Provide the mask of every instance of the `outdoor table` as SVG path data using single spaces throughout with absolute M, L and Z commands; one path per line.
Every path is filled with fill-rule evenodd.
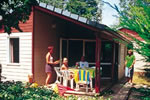
M 84 78 L 84 74 L 86 74 L 88 71 L 89 73 L 89 77 L 90 79 L 95 78 L 95 68 L 82 68 L 84 69 L 78 68 L 79 69 L 75 68 L 70 68 L 70 66 L 68 70 L 61 70 L 61 71 L 63 74 L 63 85 L 66 86 L 67 86 L 69 79 L 70 81 L 72 90 L 74 85 L 73 82 L 74 84 L 73 80 L 74 80 L 76 84 L 79 80 L 79 75 L 79 71 L 81 71 L 81 79 L 80 80 L 86 80 Z M 86 73 L 84 73 L 82 72 L 85 71 Z
M 84 71 L 87 72 L 89 72 L 89 77 L 91 78 L 95 78 L 95 68 L 83 68 L 85 69 L 78 68 L 80 69 L 74 68 L 69 68 L 68 70 L 73 72 L 74 73 L 74 77 L 73 75 L 75 82 L 78 82 L 79 80 L 79 71 L 81 71 L 81 80 L 84 80 L 84 74 L 87 74 L 82 72 Z
M 85 81 L 90 83 L 91 85 L 90 84 L 91 88 L 93 88 L 92 83 L 93 85 L 92 80 L 92 78 L 95 78 L 95 68 L 82 68 L 84 69 L 78 68 L 79 69 L 75 68 L 69 68 L 68 70 L 73 72 L 74 74 L 73 78 L 74 78 L 76 85 L 77 83 L 77 82 L 81 81 Z M 89 77 L 87 77 L 87 73 L 89 73 Z M 80 70 L 80 75 L 79 73 Z

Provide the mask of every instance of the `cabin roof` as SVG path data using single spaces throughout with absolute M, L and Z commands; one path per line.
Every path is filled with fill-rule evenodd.
M 57 16 L 63 19 L 73 22 L 73 23 L 82 25 L 82 26 L 94 31 L 98 32 L 102 32 L 103 31 L 105 33 L 110 35 L 111 37 L 112 35 L 123 40 L 127 42 L 129 42 L 129 40 L 128 40 L 124 37 L 119 34 L 115 31 L 112 30 L 107 26 L 103 24 L 101 24 L 93 20 L 88 19 L 84 17 L 82 17 L 76 14 L 69 12 L 69 11 L 58 8 L 55 7 L 46 3 L 41 2 L 38 0 L 37 0 L 39 4 L 39 6 L 34 7 L 37 9 L 39 9 L 54 15 L 55 16 Z
M 111 36 L 113 36 L 123 40 L 129 42 L 128 39 L 127 39 L 119 34 L 115 31 L 112 30 L 107 26 L 103 24 L 101 24 L 93 20 L 88 19 L 84 17 L 82 17 L 76 14 L 74 14 L 68 11 L 60 9 L 61 8 L 57 8 L 51 5 L 41 2 L 38 0 L 36 1 L 40 4 L 39 5 L 34 7 L 36 9 L 38 9 L 50 14 L 55 15 L 53 16 L 57 16 L 63 19 L 67 20 L 76 24 L 79 24 L 84 27 L 94 31 L 97 32 L 102 32 Z M 33 30 L 33 20 L 34 16 L 32 11 L 31 14 L 31 15 L 29 19 L 26 23 L 19 23 L 20 28 L 24 31 L 22 32 L 32 32 Z M 19 31 L 13 28 L 12 27 L 12 32 L 19 32 Z M 0 33 L 3 33 L 4 32 L 4 28 L 2 29 L 0 29 Z

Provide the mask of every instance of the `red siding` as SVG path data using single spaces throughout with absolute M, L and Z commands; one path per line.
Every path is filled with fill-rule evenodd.
M 31 12 L 31 14 L 29 18 L 30 19 L 25 22 L 27 23 L 24 23 L 20 22 L 19 25 L 23 32 L 32 32 L 33 30 L 33 12 Z M 12 33 L 19 32 L 19 31 L 13 28 L 12 29 Z M 0 33 L 4 33 L 4 29 L 0 29 Z
M 144 41 L 144 39 L 142 39 L 139 35 L 139 34 L 134 31 L 124 28 L 123 28 L 119 30 L 130 35 L 133 37 L 134 37 L 138 40 L 140 41 Z M 122 34 L 121 33 L 122 36 L 129 40 L 133 40 L 132 39 Z

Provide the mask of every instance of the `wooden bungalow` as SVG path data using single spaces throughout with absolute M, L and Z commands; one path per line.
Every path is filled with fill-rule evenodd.
M 63 10 L 41 2 L 39 2 L 39 6 L 33 7 L 33 11 L 28 22 L 24 24 L 20 23 L 20 26 L 23 32 L 17 32 L 17 30 L 13 30 L 11 35 L 7 35 L 7 33 L 3 33 L 4 31 L 2 28 L 0 31 L 0 62 L 2 66 L 2 76 L 5 76 L 9 80 L 18 80 L 25 81 L 29 73 L 32 73 L 36 82 L 39 84 L 44 84 L 46 76 L 45 69 L 45 56 L 48 51 L 47 48 L 49 46 L 54 46 L 54 59 L 61 59 L 66 56 L 69 60 L 69 67 L 74 66 L 76 61 L 79 61 L 81 56 L 86 56 L 86 59 L 89 63 L 90 67 L 96 66 L 95 75 L 95 89 L 97 93 L 100 92 L 100 88 L 105 84 L 105 80 L 107 80 L 107 83 L 113 83 L 119 80 L 124 77 L 124 62 L 126 54 L 126 46 L 124 42 L 130 42 L 124 38 L 116 32 L 109 29 L 107 26 L 87 19 Z M 53 76 L 53 80 L 51 83 L 55 82 L 56 78 L 56 74 L 54 71 Z M 123 41 L 123 42 L 119 42 L 115 40 Z M 102 69 L 102 71 L 99 70 Z

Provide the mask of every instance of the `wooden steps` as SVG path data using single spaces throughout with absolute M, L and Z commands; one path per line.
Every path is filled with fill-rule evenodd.
M 77 95 L 81 95 L 92 96 L 98 95 L 99 93 L 90 92 L 86 92 L 76 91 L 66 91 L 64 95 L 65 96 Z

